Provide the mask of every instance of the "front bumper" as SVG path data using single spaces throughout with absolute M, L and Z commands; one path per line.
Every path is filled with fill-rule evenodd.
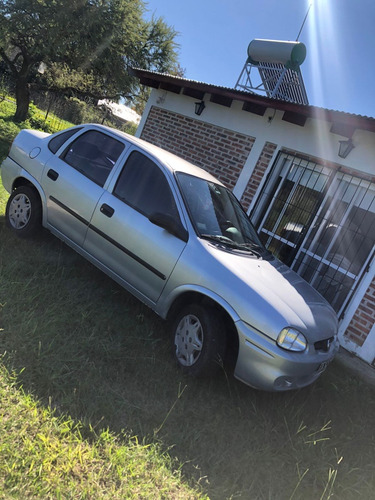
M 236 323 L 239 340 L 239 350 L 234 375 L 244 383 L 258 389 L 269 391 L 283 391 L 301 388 L 313 383 L 321 374 L 332 360 L 339 349 L 339 343 L 336 336 L 327 352 L 316 351 L 313 345 L 309 345 L 304 352 L 290 352 L 279 347 L 275 341 L 252 328 L 241 320 Z

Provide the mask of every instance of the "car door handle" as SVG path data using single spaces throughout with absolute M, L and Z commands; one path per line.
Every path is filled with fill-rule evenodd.
M 47 173 L 47 178 L 48 176 L 51 180 L 56 181 L 59 176 L 59 174 L 57 172 L 52 169 L 49 169 Z
M 104 214 L 106 216 L 110 218 L 114 214 L 115 210 L 111 207 L 108 205 L 104 203 L 100 208 L 100 212 Z

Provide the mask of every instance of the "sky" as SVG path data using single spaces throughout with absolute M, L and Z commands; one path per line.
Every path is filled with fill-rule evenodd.
M 147 16 L 161 17 L 178 32 L 177 40 L 180 66 L 185 70 L 185 78 L 212 84 L 233 88 L 246 61 L 248 45 L 254 38 L 291 41 L 296 40 L 308 12 L 299 40 L 305 44 L 307 51 L 306 59 L 301 67 L 302 74 L 310 105 L 367 116 L 375 117 L 375 98 L 373 91 L 375 84 L 375 0 L 146 0 Z

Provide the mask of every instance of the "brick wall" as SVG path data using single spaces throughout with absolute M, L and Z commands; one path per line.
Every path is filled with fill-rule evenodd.
M 242 169 L 252 148 L 255 138 L 175 113 L 152 106 L 141 134 L 141 138 L 173 153 L 208 171 L 232 190 L 235 186 Z
M 246 210 L 247 210 L 253 198 L 257 191 L 269 164 L 272 158 L 277 145 L 269 142 L 266 142 L 250 179 L 243 194 L 241 199 L 241 203 Z
M 375 322 L 375 277 L 371 283 L 362 300 L 349 325 L 345 333 L 348 338 L 360 346 L 362 346 Z

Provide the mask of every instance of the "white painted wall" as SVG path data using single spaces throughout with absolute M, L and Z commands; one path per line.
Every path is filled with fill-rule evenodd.
M 279 147 L 283 147 L 348 167 L 369 174 L 375 175 L 375 133 L 358 130 L 353 134 L 353 142 L 355 147 L 346 159 L 338 157 L 339 141 L 347 138 L 330 133 L 331 123 L 325 121 L 308 118 L 304 127 L 282 121 L 283 112 L 268 108 L 263 117 L 242 110 L 242 102 L 235 100 L 230 108 L 209 102 L 209 95 L 206 95 L 205 100 L 206 107 L 200 117 L 194 113 L 196 99 L 179 94 L 153 89 L 147 104 L 136 134 L 139 137 L 150 109 L 153 105 L 225 128 L 239 132 L 256 138 L 255 144 L 257 147 L 250 156 L 255 165 L 257 159 L 256 152 L 260 150 L 259 141 L 263 146 L 266 141 L 276 143 Z M 243 178 L 239 180 L 238 192 L 242 187 L 245 179 L 254 167 L 249 159 L 243 173 Z

